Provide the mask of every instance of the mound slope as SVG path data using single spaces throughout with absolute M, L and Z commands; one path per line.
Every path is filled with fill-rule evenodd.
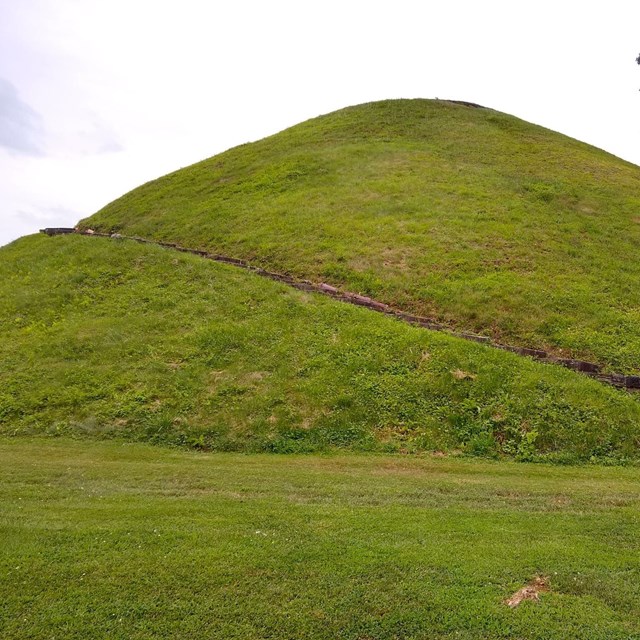
M 636 457 L 640 435 L 640 403 L 637 398 L 604 386 L 575 373 L 446 335 L 417 329 L 381 315 L 287 287 L 233 267 L 147 245 L 73 236 L 30 236 L 0 250 L 0 361 L 0 432 L 5 434 L 36 433 L 117 437 L 229 450 L 309 451 L 334 447 L 380 450 L 462 450 L 479 454 L 503 453 L 528 458 L 543 456 L 573 459 Z
M 640 263 L 636 260 L 640 244 L 640 169 L 593 147 L 496 111 L 440 101 L 398 100 L 361 105 L 316 118 L 258 142 L 244 145 L 139 187 L 82 222 L 82 227 L 166 240 L 249 259 L 268 268 L 331 283 L 464 330 L 487 333 L 499 341 L 550 350 L 556 354 L 594 361 L 625 374 L 640 372 Z

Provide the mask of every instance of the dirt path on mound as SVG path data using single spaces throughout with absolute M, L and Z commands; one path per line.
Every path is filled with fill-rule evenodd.
M 150 244 L 185 253 L 193 254 L 206 259 L 236 266 L 261 276 L 283 283 L 300 290 L 319 293 L 347 303 L 365 307 L 369 309 L 395 318 L 401 321 L 430 330 L 446 332 L 458 338 L 486 344 L 491 347 L 515 353 L 519 355 L 533 358 L 543 363 L 559 365 L 582 373 L 600 381 L 617 387 L 635 391 L 640 390 L 640 376 L 611 373 L 602 373 L 600 364 L 580 360 L 559 358 L 543 350 L 507 345 L 494 342 L 490 337 L 455 330 L 432 319 L 407 313 L 394 309 L 386 304 L 356 293 L 341 290 L 327 283 L 316 283 L 306 280 L 296 280 L 290 276 L 269 271 L 251 264 L 244 260 L 200 250 L 183 247 L 175 243 L 162 242 L 134 236 L 127 236 L 116 233 L 110 234 L 71 228 L 47 228 L 40 231 L 50 236 L 72 234 L 94 237 L 131 240 L 139 243 Z

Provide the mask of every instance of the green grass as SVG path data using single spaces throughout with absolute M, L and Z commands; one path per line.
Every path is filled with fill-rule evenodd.
M 394 456 L 291 456 L 194 453 L 133 444 L 16 439 L 0 441 L 0 634 L 3 638 L 128 639 L 154 638 L 415 640 L 454 639 L 625 640 L 640 638 L 640 550 L 638 528 L 640 469 L 567 467 Z M 511 611 L 502 601 L 538 574 L 549 578 L 551 591 Z
M 381 315 L 318 295 L 304 293 L 229 266 L 147 245 L 96 238 L 31 236 L 0 249 L 0 435 L 35 434 L 137 440 L 217 450 L 305 452 L 339 448 L 406 452 L 437 450 L 487 456 L 506 455 L 524 459 L 625 461 L 638 458 L 640 435 L 640 397 L 608 387 L 576 373 L 442 334 L 417 329 Z
M 268 267 L 327 282 L 367 294 L 398 307 L 434 317 L 459 328 L 486 333 L 503 342 L 548 349 L 557 354 L 584 358 L 622 372 L 639 373 L 640 341 L 640 169 L 595 148 L 490 109 L 474 109 L 441 101 L 395 100 L 352 107 L 301 124 L 260 142 L 244 145 L 140 187 L 83 221 L 83 226 L 161 239 L 247 258 Z
M 424 639 L 640 639 L 639 506 L 640 398 L 575 373 L 446 335 L 420 330 L 379 314 L 286 287 L 239 269 L 149 245 L 95 238 L 32 236 L 0 250 L 0 638 L 17 638 Z M 593 148 L 494 111 L 418 100 L 375 103 L 330 114 L 144 185 L 82 223 L 87 226 L 208 248 L 303 277 L 323 280 L 500 340 L 596 360 L 611 369 L 637 373 L 640 348 L 639 169 Z M 511 610 L 503 600 L 538 575 L 547 578 L 551 592 Z M 615 465 L 552 466 L 545 462 L 598 462 Z

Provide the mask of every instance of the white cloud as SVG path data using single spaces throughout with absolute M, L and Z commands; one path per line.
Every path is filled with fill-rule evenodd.
M 41 118 L 39 114 L 27 104 L 21 100 L 15 86 L 0 76 L 0 145 L 11 152 L 32 155 L 41 155 L 43 134 Z
M 59 118 L 56 130 L 49 135 L 49 145 L 61 156 L 88 156 L 106 153 L 117 153 L 124 150 L 119 136 L 110 124 L 97 114 L 87 111 L 70 114 L 68 118 Z

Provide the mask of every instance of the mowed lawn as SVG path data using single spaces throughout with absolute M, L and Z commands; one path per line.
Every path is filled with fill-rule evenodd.
M 417 638 L 580 638 L 589 639 L 640 638 L 640 469 L 596 466 L 568 467 L 448 458 L 343 454 L 318 456 L 190 452 L 141 444 L 17 438 L 0 441 L 0 638 L 26 638 L 288 638 L 402 639 Z M 537 576 L 547 578 L 551 591 L 512 610 L 503 601 Z

